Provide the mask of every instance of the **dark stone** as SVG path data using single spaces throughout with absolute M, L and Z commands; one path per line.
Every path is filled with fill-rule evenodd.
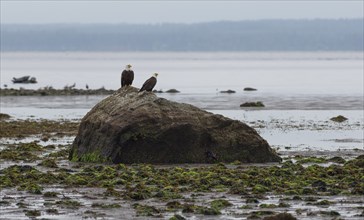
M 342 164 L 346 162 L 346 160 L 341 157 L 336 156 L 334 157 L 333 157 L 327 160 L 330 162 L 332 162 Z
M 318 188 L 317 189 L 318 191 L 325 192 L 327 191 L 327 186 L 326 182 L 325 182 L 321 180 L 317 180 L 312 183 L 312 187 Z
M 247 87 L 243 89 L 245 90 L 243 91 L 257 91 L 257 89 L 249 87 Z
M 3 113 L 0 113 L 0 122 L 2 120 L 6 120 L 11 118 L 11 116 L 7 114 Z
M 289 213 L 279 213 L 279 214 L 272 216 L 264 217 L 263 220 L 297 220 L 297 218 L 296 218 Z
M 257 102 L 246 102 L 240 105 L 240 107 L 265 107 L 263 103 L 259 101 Z
M 153 90 L 154 93 L 163 93 L 163 91 L 161 90 Z
M 164 92 L 169 93 L 179 93 L 181 92 L 175 89 L 170 89 Z
M 340 122 L 338 123 L 343 122 L 349 119 L 341 115 L 337 115 L 339 116 L 333 117 L 329 120 L 331 120 L 335 122 Z
M 227 91 L 222 91 L 219 93 L 226 93 L 230 94 L 233 93 L 237 93 L 233 90 L 225 90 Z
M 272 150 L 267 142 L 253 129 L 240 121 L 234 120 L 202 110 L 191 105 L 169 101 L 158 97 L 153 92 L 139 92 L 135 87 L 124 87 L 119 90 L 96 105 L 82 120 L 70 153 L 70 159 L 74 161 L 96 162 L 109 161 L 116 163 L 168 163 L 206 163 L 206 151 L 211 152 L 219 162 L 232 162 L 237 160 L 245 163 L 280 162 L 281 158 Z

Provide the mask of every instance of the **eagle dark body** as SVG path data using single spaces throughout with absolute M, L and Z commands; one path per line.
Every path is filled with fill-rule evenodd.
M 144 91 L 152 91 L 157 82 L 157 81 L 156 77 L 152 76 L 152 77 L 145 81 L 145 82 L 142 87 L 139 91 L 139 92 Z
M 122 72 L 121 81 L 121 85 L 122 87 L 131 85 L 134 79 L 134 72 L 131 70 L 125 70 Z

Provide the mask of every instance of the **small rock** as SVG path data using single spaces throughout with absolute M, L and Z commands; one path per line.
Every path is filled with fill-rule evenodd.
M 243 91 L 257 91 L 257 89 L 249 87 L 247 87 L 243 89 L 245 90 Z
M 297 220 L 297 218 L 296 218 L 289 213 L 279 213 L 279 214 L 272 216 L 265 217 L 263 220 Z
M 0 113 L 0 120 L 6 120 L 10 118 L 11 116 L 7 114 L 3 113 Z
M 327 160 L 330 162 L 332 162 L 342 164 L 346 162 L 346 160 L 341 157 L 336 156 L 334 157 L 333 157 Z
M 258 101 L 259 102 L 246 102 L 240 105 L 240 107 L 265 107 L 265 106 L 262 102 Z
M 220 91 L 220 93 L 226 93 L 231 94 L 232 93 L 236 93 L 236 91 L 232 90 L 226 90 L 224 91 Z
M 181 92 L 175 89 L 170 89 L 165 92 L 167 93 L 179 93 Z
M 161 90 L 153 90 L 153 93 L 163 93 L 163 91 Z
M 343 122 L 349 119 L 341 115 L 337 115 L 339 116 L 333 117 L 329 120 L 331 120 L 335 122 L 340 122 L 338 123 Z
M 187 219 L 182 216 L 178 214 L 175 214 L 174 216 L 169 219 L 170 220 L 185 220 Z

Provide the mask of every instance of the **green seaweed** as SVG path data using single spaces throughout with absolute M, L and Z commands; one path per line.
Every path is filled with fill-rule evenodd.
M 38 210 L 26 210 L 25 213 L 26 216 L 31 217 L 36 217 L 41 216 L 41 212 Z
M 121 207 L 121 205 L 116 203 L 110 204 L 96 203 L 94 203 L 90 206 L 93 207 L 99 207 L 104 209 L 119 208 Z
M 45 197 L 57 197 L 58 193 L 57 192 L 49 191 L 47 192 L 46 192 L 42 195 Z
M 185 220 L 187 219 L 182 216 L 178 214 L 176 214 L 170 218 L 168 219 L 171 220 Z
M 75 200 L 67 199 L 63 200 L 61 200 L 56 202 L 55 204 L 59 206 L 59 207 L 73 209 L 78 209 L 81 205 L 82 207 L 81 203 Z
M 210 203 L 211 208 L 219 210 L 223 209 L 227 207 L 232 206 L 232 202 L 231 204 L 229 201 L 222 199 L 217 199 L 219 200 L 214 200 L 211 202 Z
M 74 151 L 70 159 L 71 161 L 75 162 L 79 161 L 80 162 L 99 163 L 104 163 L 110 161 L 110 159 L 102 155 L 101 152 L 97 151 L 95 151 L 90 153 L 86 153 L 79 157 L 78 156 L 76 152 Z
M 58 167 L 57 163 L 55 159 L 47 159 L 49 158 L 42 160 L 43 161 L 39 164 L 37 165 L 46 167 L 51 168 L 58 168 Z
M 161 211 L 155 207 L 153 206 L 143 205 L 136 203 L 137 204 L 133 204 L 133 207 L 136 211 L 137 216 L 146 216 L 161 217 Z

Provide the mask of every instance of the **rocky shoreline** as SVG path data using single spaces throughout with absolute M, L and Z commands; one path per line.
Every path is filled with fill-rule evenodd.
M 61 120 L 16 120 L 5 116 L 0 122 L 1 129 L 0 136 L 2 141 L 0 155 L 0 162 L 2 166 L 0 173 L 0 188 L 4 193 L 0 200 L 1 215 L 10 218 L 73 218 L 80 217 L 117 219 L 121 214 L 127 218 L 149 219 L 152 217 L 162 219 L 188 219 L 193 217 L 211 219 L 228 217 L 232 219 L 275 219 L 271 216 L 289 215 L 290 219 L 326 219 L 330 218 L 359 219 L 363 217 L 364 209 L 362 175 L 364 167 L 364 155 L 343 158 L 337 156 L 296 153 L 283 155 L 279 152 L 283 159 L 283 163 L 242 164 L 238 161 L 230 163 L 199 164 L 191 165 L 182 164 L 164 165 L 136 164 L 127 165 L 123 164 L 71 162 L 67 159 L 79 125 L 79 121 Z M 65 138 L 70 141 L 64 143 Z
M 78 89 L 76 88 L 66 87 L 62 89 L 55 89 L 52 87 L 43 87 L 45 88 L 33 89 L 28 89 L 22 88 L 18 89 L 10 88 L 0 88 L 0 96 L 61 96 L 84 95 L 109 95 L 113 94 L 116 90 L 108 89 L 103 88 L 105 87 L 98 88 L 100 89 Z M 165 91 L 159 90 L 155 90 L 152 92 L 157 93 L 169 93 L 173 94 L 181 92 L 175 89 L 169 89 Z
M 43 88 L 40 88 L 35 90 L 33 89 L 23 89 L 3 88 L 0 89 L 0 96 L 58 96 L 79 95 L 107 95 L 111 94 L 115 92 L 115 90 L 109 90 L 104 88 L 94 89 L 86 89 L 88 90 L 83 89 L 69 88 L 59 89 L 55 89 L 51 87 L 47 87 Z

